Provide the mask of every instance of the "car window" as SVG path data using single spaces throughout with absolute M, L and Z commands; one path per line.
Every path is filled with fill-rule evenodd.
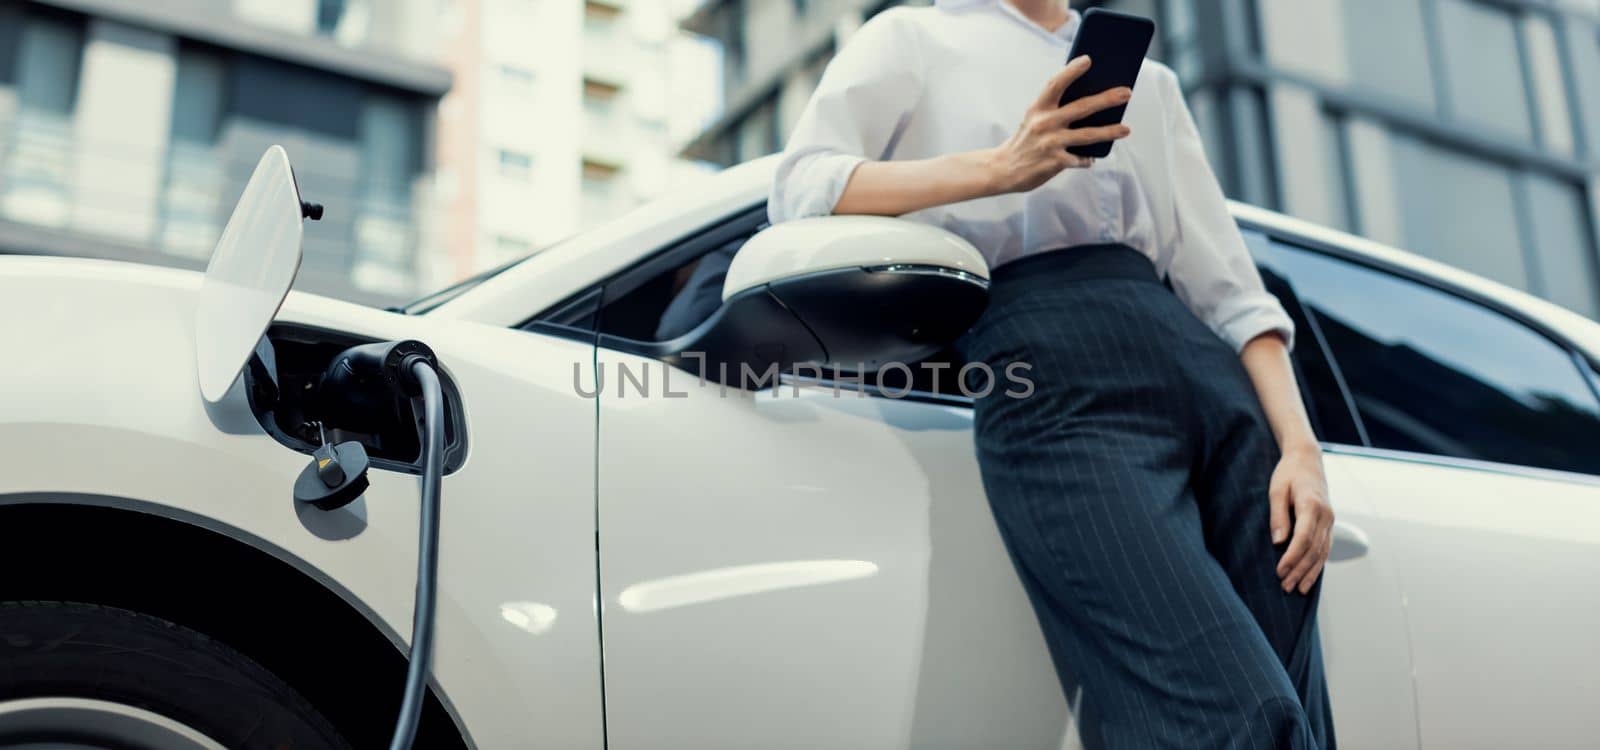
M 602 334 L 637 341 L 665 341 L 686 333 L 709 318 L 720 305 L 723 282 L 734 255 L 749 236 L 740 236 L 732 240 L 711 246 L 706 252 L 692 256 L 638 280 L 637 285 L 608 299 L 600 310 L 599 328 Z
M 659 342 L 669 340 L 688 332 L 709 318 L 720 307 L 722 282 L 737 250 L 752 236 L 765 226 L 765 206 L 756 206 L 730 217 L 724 221 L 648 256 L 604 282 L 597 323 L 600 334 L 615 345 L 628 349 L 628 342 Z
M 1291 354 L 1291 361 L 1315 434 L 1321 442 L 1350 445 L 1366 445 L 1351 409 L 1351 405 L 1327 354 L 1320 333 L 1311 322 L 1298 297 L 1280 269 L 1273 265 L 1269 254 L 1258 258 L 1259 271 L 1267 290 L 1276 296 L 1293 321 L 1296 332 L 1296 342 Z M 1258 240 L 1247 232 L 1245 237 L 1253 243 Z M 1259 242 L 1267 242 L 1266 238 L 1260 235 Z
M 1312 324 L 1318 329 L 1351 395 L 1370 444 L 1374 447 L 1600 475 L 1600 452 L 1592 449 L 1600 430 L 1600 406 L 1571 353 L 1548 338 L 1502 313 L 1444 291 L 1358 264 L 1275 243 L 1270 261 L 1288 276 Z

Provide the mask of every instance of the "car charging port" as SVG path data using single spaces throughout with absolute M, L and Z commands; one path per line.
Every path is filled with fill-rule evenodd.
M 389 389 L 364 390 L 345 403 L 333 390 L 352 391 L 324 387 L 324 381 L 342 381 L 354 373 L 329 375 L 341 361 L 349 363 L 346 353 L 358 347 L 386 343 L 301 324 L 277 323 L 270 327 L 245 372 L 246 393 L 256 421 L 279 443 L 309 456 L 326 446 L 354 441 L 361 445 L 373 468 L 419 475 L 423 473 L 421 436 L 417 427 L 422 405 L 417 399 L 394 395 Z M 452 377 L 441 368 L 438 372 L 444 403 L 444 472 L 449 475 L 465 462 L 468 444 L 463 403 Z

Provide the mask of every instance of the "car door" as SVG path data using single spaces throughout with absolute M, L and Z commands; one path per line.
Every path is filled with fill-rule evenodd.
M 1365 457 L 1351 453 L 1366 443 L 1340 374 L 1326 350 L 1324 338 L 1302 302 L 1284 254 L 1292 250 L 1282 242 L 1247 227 L 1244 235 L 1269 290 L 1277 296 L 1295 323 L 1297 334 L 1292 360 L 1313 427 L 1324 448 L 1324 465 L 1337 518 L 1330 558 L 1322 580 L 1322 596 L 1318 616 L 1337 737 L 1347 747 L 1397 749 L 1418 747 L 1409 635 L 1394 543 L 1383 536 L 1375 497 L 1363 478 Z
M 673 295 L 673 284 L 701 273 L 687 254 L 669 251 L 641 264 L 644 278 L 614 278 L 603 291 L 594 377 L 578 386 L 595 396 L 599 415 L 599 549 L 609 743 L 617 747 L 1073 747 L 1070 717 L 1033 616 L 988 512 L 972 450 L 970 406 L 956 399 L 889 398 L 871 388 L 786 386 L 754 392 L 726 389 L 636 353 Z M 1329 575 L 1324 619 L 1337 700 L 1345 699 L 1355 738 L 1376 737 L 1383 747 L 1414 747 L 1415 733 L 1398 586 L 1379 558 L 1367 556 L 1354 529 Z M 1335 495 L 1358 501 L 1343 460 L 1330 456 L 1328 470 Z M 725 251 L 731 238 L 725 233 L 702 244 Z
M 1434 286 L 1346 260 L 1281 245 L 1272 257 L 1291 277 L 1351 396 L 1368 446 L 1339 449 L 1370 501 L 1363 524 L 1373 551 L 1394 562 L 1404 591 L 1421 745 L 1432 747 L 1592 747 L 1600 722 L 1591 705 L 1600 688 L 1600 660 L 1590 642 L 1600 629 L 1600 602 L 1592 583 L 1600 574 L 1600 475 L 1600 409 L 1586 365 L 1556 340 L 1501 311 Z
M 752 224 L 731 233 L 717 230 L 648 260 L 605 285 L 594 376 L 580 386 L 595 397 L 599 420 L 598 538 L 608 738 L 610 748 L 762 748 L 1059 747 L 1067 727 L 1067 709 L 1035 621 L 986 507 L 971 446 L 971 410 L 961 403 L 877 397 L 851 387 L 728 389 L 635 352 L 668 312 L 680 316 L 674 285 L 704 274 L 696 254 L 714 261 L 758 227 Z

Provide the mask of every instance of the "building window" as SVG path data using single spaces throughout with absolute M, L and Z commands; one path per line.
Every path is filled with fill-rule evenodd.
M 586 134 L 592 137 L 607 137 L 613 132 L 612 116 L 616 111 L 622 87 L 618 84 L 602 80 L 586 75 L 583 80 L 582 95 L 582 106 L 585 117 L 583 124 Z
M 505 81 L 518 87 L 531 87 L 535 80 L 535 73 L 531 70 L 522 67 L 510 65 L 499 65 L 498 69 L 500 77 Z
M 1583 131 L 1590 155 L 1600 158 L 1600 30 L 1592 25 L 1569 20 L 1564 24 L 1571 65 L 1572 88 L 1578 101 L 1574 102 L 1584 126 Z
M 1557 34 L 1551 18 L 1540 13 L 1527 13 L 1522 17 L 1520 26 L 1522 47 L 1527 58 L 1530 92 L 1535 103 L 1541 144 L 1548 150 L 1565 155 L 1574 155 L 1576 151 L 1572 105 L 1568 101 L 1565 76 Z
M 1438 38 L 1444 54 L 1444 75 L 1450 106 L 1456 117 L 1465 122 L 1524 141 L 1532 141 L 1532 126 L 1529 113 L 1531 103 L 1527 95 L 1515 17 L 1506 11 L 1469 0 L 1437 0 Z
M 98 144 L 79 155 L 72 132 L 83 38 L 81 27 L 51 18 L 27 17 L 24 21 L 16 54 L 16 88 L 17 112 L 9 143 L 0 148 L 5 160 L 0 178 L 0 212 L 14 220 L 50 226 L 64 225 L 69 218 L 73 196 L 72 181 L 74 158 L 115 158 L 112 154 L 99 152 Z
M 1530 213 L 1527 217 L 1533 241 L 1540 283 L 1535 290 L 1543 297 L 1593 319 L 1600 319 L 1600 292 L 1595 288 L 1600 271 L 1596 266 L 1597 239 L 1582 189 L 1578 186 L 1540 175 L 1525 175 L 1526 204 Z
M 1466 155 L 1415 138 L 1392 134 L 1390 139 L 1399 195 L 1402 200 L 1402 221 L 1408 249 L 1521 289 L 1529 289 L 1526 256 L 1519 227 L 1512 172 L 1505 166 Z
M 769 102 L 754 110 L 736 126 L 737 147 L 736 156 L 739 161 L 746 161 L 777 151 L 776 123 L 773 103 Z
M 1422 0 L 1343 0 L 1339 2 L 1306 2 L 1302 0 L 1257 0 L 1259 31 L 1265 56 L 1272 65 L 1308 76 L 1328 85 L 1372 92 L 1402 106 L 1430 113 L 1435 110 L 1434 76 Z M 1507 58 L 1495 58 L 1502 65 Z
M 497 156 L 498 172 L 504 178 L 525 182 L 531 179 L 532 157 L 525 153 L 504 149 L 500 149 Z
M 348 4 L 347 0 L 318 0 L 316 12 L 316 27 L 319 34 L 332 35 L 337 28 L 347 9 Z
M 617 98 L 621 92 L 621 84 L 585 75 L 583 80 L 582 95 L 586 105 L 603 103 L 608 104 Z
M 747 52 L 746 48 L 745 23 L 746 8 L 744 2 L 736 2 L 726 5 L 721 15 L 722 33 L 717 36 L 723 40 L 724 85 L 729 88 L 744 83 L 747 71 Z
M 582 219 L 591 224 L 596 221 L 610 218 L 619 212 L 622 207 L 619 189 L 619 177 L 622 170 L 621 165 L 592 156 L 584 156 L 581 166 Z
M 616 0 L 584 0 L 584 21 L 585 29 L 589 31 L 603 31 L 611 29 L 623 11 L 623 6 Z
M 352 281 L 360 288 L 387 294 L 401 295 L 413 293 L 416 280 L 415 258 L 416 240 L 412 218 L 413 183 L 420 169 L 420 113 L 407 102 L 390 96 L 369 94 L 363 102 L 359 126 L 362 150 L 362 193 L 355 223 L 355 260 L 351 270 Z
M 224 163 L 217 148 L 224 97 L 225 67 L 220 56 L 205 50 L 185 47 L 179 51 L 171 117 L 170 139 L 161 205 L 160 247 L 167 252 L 198 259 L 208 258 L 221 231 L 222 196 L 226 193 Z

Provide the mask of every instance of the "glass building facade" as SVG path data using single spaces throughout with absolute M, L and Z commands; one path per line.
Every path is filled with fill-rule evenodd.
M 1233 197 L 1410 250 L 1535 294 L 1592 318 L 1600 318 L 1600 240 L 1600 0 L 1117 0 L 1094 4 L 1153 17 L 1161 32 L 1152 54 L 1178 71 L 1224 189 Z M 727 111 L 687 147 L 689 155 L 730 164 L 778 150 L 818 76 L 850 25 L 893 3 L 810 2 L 805 13 L 831 13 L 832 36 L 776 35 L 752 28 L 751 17 L 798 12 L 790 0 L 709 0 L 685 24 L 724 42 Z M 751 37 L 761 35 L 763 55 L 781 60 L 750 67 Z
M 1592 318 L 1600 317 L 1600 275 L 1595 228 L 1600 212 L 1600 4 L 1589 0 L 1349 0 L 1309 3 L 1293 0 L 1171 0 L 1133 4 L 1163 23 L 1166 59 L 1178 70 L 1228 192 L 1238 198 L 1395 245 L 1533 293 Z

